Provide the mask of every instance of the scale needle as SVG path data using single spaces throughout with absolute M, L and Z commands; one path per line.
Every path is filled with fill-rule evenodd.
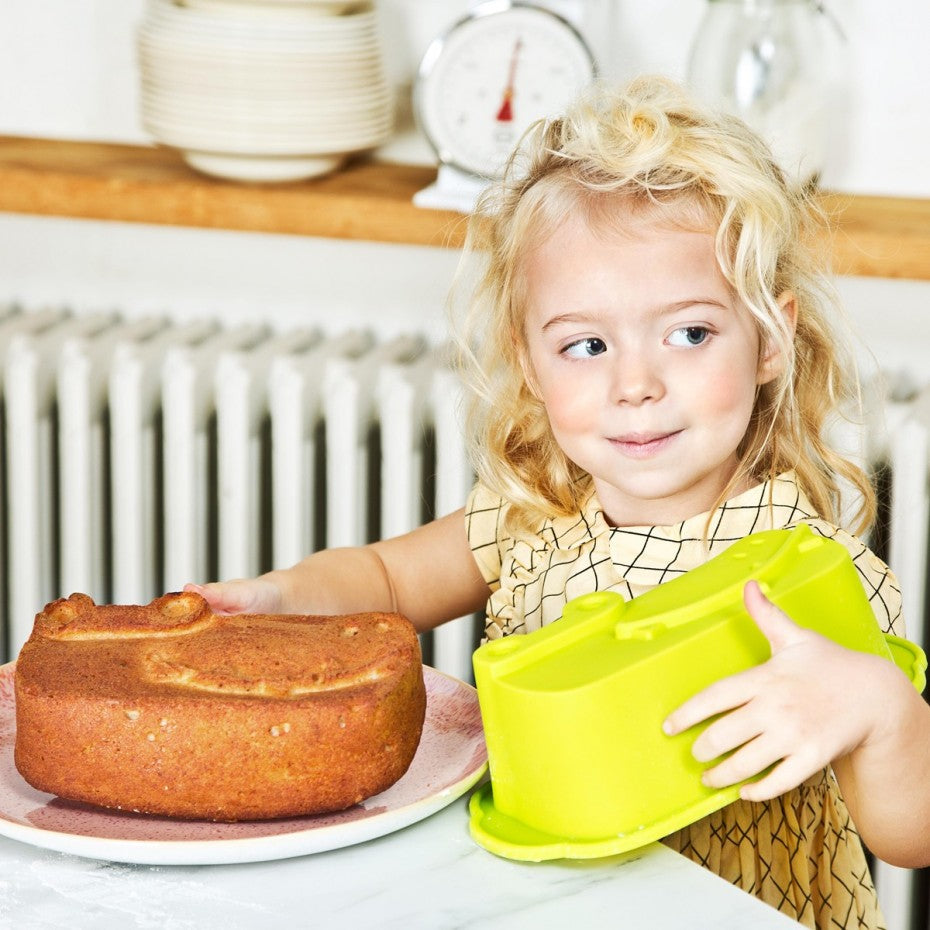
M 499 122 L 511 122 L 513 119 L 512 102 L 514 94 L 514 88 L 517 65 L 519 53 L 522 46 L 522 39 L 518 38 L 515 43 L 513 49 L 509 68 L 508 81 L 503 93 L 503 100 L 495 118 Z

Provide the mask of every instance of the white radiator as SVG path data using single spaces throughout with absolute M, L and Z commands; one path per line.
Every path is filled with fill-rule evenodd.
M 209 322 L 176 326 L 156 317 L 126 321 L 112 314 L 72 316 L 58 311 L 20 312 L 10 307 L 0 317 L 0 364 L 3 376 L 5 523 L 7 528 L 1 578 L 6 656 L 14 657 L 31 629 L 35 612 L 51 599 L 81 590 L 101 602 L 139 603 L 192 581 L 249 576 L 274 567 L 283 567 L 324 546 L 355 545 L 408 531 L 426 520 L 462 506 L 472 481 L 459 429 L 457 383 L 443 352 L 416 335 L 379 342 L 367 331 L 327 335 L 308 329 L 276 335 L 259 326 L 222 329 Z M 467 616 L 423 638 L 429 664 L 469 681 L 476 624 Z
M 887 420 L 881 432 L 889 437 L 886 445 L 873 451 L 873 458 L 887 463 L 890 473 L 888 532 L 886 559 L 896 572 L 901 586 L 908 638 L 920 644 L 930 655 L 930 639 L 927 622 L 928 526 L 930 519 L 930 489 L 927 484 L 930 473 L 930 385 L 902 399 L 888 399 L 883 406 Z M 930 930 L 930 886 L 928 869 L 918 873 L 876 861 L 872 870 L 889 930 Z
M 51 599 L 81 590 L 104 602 L 139 603 L 191 581 L 247 576 L 286 565 L 323 546 L 353 545 L 397 534 L 462 505 L 472 480 L 461 439 L 458 385 L 442 351 L 415 335 L 380 341 L 368 332 L 325 333 L 311 329 L 276 334 L 258 325 L 224 329 L 209 321 L 177 325 L 160 318 L 125 320 L 114 314 L 71 315 L 56 309 L 23 311 L 0 308 L 3 518 L 7 529 L 0 553 L 0 607 L 7 657 L 16 655 L 39 608 Z M 873 388 L 869 426 L 846 432 L 845 442 L 891 476 L 883 495 L 888 527 L 875 541 L 902 581 L 909 636 L 925 646 L 930 404 L 930 388 L 890 397 Z M 927 891 L 923 875 L 875 863 L 875 875 L 890 930 L 926 929 Z M 465 616 L 423 639 L 429 664 L 468 681 L 476 641 L 474 618 Z

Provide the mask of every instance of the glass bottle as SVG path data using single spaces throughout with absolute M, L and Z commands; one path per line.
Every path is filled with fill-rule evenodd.
M 803 185 L 816 183 L 826 163 L 830 139 L 836 129 L 837 95 L 842 70 L 837 40 L 842 35 L 836 22 L 822 4 L 813 0 L 710 0 L 693 42 L 687 72 L 690 85 L 706 100 L 740 116 L 770 143 L 775 157 L 787 175 Z

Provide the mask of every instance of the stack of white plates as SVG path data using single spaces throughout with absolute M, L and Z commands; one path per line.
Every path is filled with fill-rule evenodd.
M 387 141 L 393 126 L 393 98 L 385 75 L 376 15 L 368 0 L 149 0 L 138 34 L 143 126 L 160 142 L 178 148 L 191 166 L 212 175 L 249 181 L 286 181 L 332 172 L 351 154 L 369 150 Z

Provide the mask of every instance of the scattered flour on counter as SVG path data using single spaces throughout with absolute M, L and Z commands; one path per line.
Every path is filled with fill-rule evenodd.
M 123 930 L 197 930 L 229 924 L 229 915 L 234 912 L 246 919 L 251 915 L 254 926 L 264 925 L 261 916 L 272 916 L 265 908 L 231 893 L 222 893 L 196 877 L 209 867 L 154 867 L 90 860 L 65 854 L 37 851 L 27 860 L 0 855 L 0 927 L 14 927 L 18 930 L 72 930 L 76 928 L 119 928 Z

